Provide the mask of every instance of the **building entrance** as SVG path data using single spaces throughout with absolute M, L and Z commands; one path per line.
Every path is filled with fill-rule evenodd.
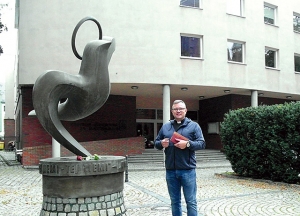
M 146 139 L 144 139 L 145 143 L 145 148 L 153 148 L 154 146 L 154 141 L 159 131 L 163 124 L 163 111 L 160 109 L 137 109 L 136 112 L 136 128 L 137 136 L 142 136 Z M 188 111 L 186 116 L 197 122 L 197 111 Z
M 154 141 L 157 135 L 157 134 L 161 127 L 163 123 L 162 114 L 162 110 L 154 109 L 137 109 L 136 112 L 137 119 L 136 122 L 136 128 L 137 136 L 142 136 L 146 139 L 144 139 L 145 143 L 145 148 L 153 148 L 154 146 Z

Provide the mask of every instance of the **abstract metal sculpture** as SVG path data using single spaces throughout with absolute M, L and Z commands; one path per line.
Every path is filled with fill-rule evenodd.
M 38 119 L 46 131 L 58 142 L 76 155 L 85 156 L 92 155 L 83 146 L 78 143 L 62 124 L 60 120 L 71 121 L 75 121 L 87 117 L 99 109 L 106 101 L 110 92 L 110 84 L 108 66 L 112 55 L 115 49 L 115 40 L 110 37 L 102 37 L 102 32 L 101 27 L 98 21 L 91 17 L 86 17 L 81 20 L 74 29 L 72 37 L 72 48 L 74 53 L 77 58 L 81 59 L 81 57 L 77 52 L 75 46 L 75 40 L 76 34 L 80 26 L 86 21 L 91 20 L 97 24 L 99 31 L 99 40 L 90 41 L 85 47 L 82 58 L 81 66 L 78 75 L 73 75 L 63 72 L 54 70 L 48 71 L 39 76 L 34 85 L 33 90 L 33 105 Z

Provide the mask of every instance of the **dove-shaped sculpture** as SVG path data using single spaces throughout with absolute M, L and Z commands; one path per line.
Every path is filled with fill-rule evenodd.
M 44 128 L 56 141 L 75 154 L 85 157 L 91 155 L 81 144 L 77 142 L 61 123 L 61 120 L 70 121 L 75 121 L 87 117 L 99 109 L 106 101 L 110 92 L 110 84 L 108 66 L 112 55 L 115 49 L 115 40 L 110 37 L 103 37 L 102 39 L 90 41 L 84 48 L 79 74 L 75 75 L 69 74 L 65 72 L 53 70 L 47 71 L 38 77 L 33 88 L 33 104 L 37 117 Z M 63 99 L 64 103 L 60 103 Z

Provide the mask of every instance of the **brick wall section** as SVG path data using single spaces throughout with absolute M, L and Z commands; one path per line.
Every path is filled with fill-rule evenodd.
M 50 145 L 43 145 L 43 146 L 25 147 L 23 148 L 22 165 L 26 167 L 37 166 L 38 166 L 40 159 L 43 159 L 51 157 L 52 153 L 52 146 Z
M 223 122 L 224 114 L 229 112 L 229 110 L 234 110 L 240 108 L 251 107 L 251 96 L 243 95 L 237 95 L 231 94 L 229 95 L 199 101 L 199 123 L 203 131 L 203 134 L 207 144 L 206 149 L 222 149 L 223 147 L 221 142 L 220 135 L 216 134 L 208 134 L 207 131 L 208 128 L 207 125 L 210 122 Z M 265 105 L 282 104 L 286 102 L 290 102 L 290 100 L 278 99 L 262 97 L 258 97 L 258 105 Z
M 106 155 L 122 156 L 140 154 L 144 151 L 144 141 L 143 137 L 129 137 L 131 138 L 126 138 L 107 140 L 84 142 L 81 143 L 91 154 Z M 52 145 L 42 145 L 44 146 L 24 147 L 23 150 L 23 158 L 22 163 L 24 167 L 38 166 L 40 159 L 51 158 L 52 156 Z M 75 155 L 61 145 L 61 157 L 73 156 Z
M 83 142 L 81 143 L 91 154 L 106 155 L 122 156 L 131 155 L 141 154 L 145 149 L 144 144 L 144 138 L 142 137 L 132 137 L 128 138 L 115 139 L 107 140 L 93 141 L 87 142 Z M 71 153 L 68 149 L 62 148 L 61 152 L 62 156 L 70 156 L 75 154 Z
M 135 112 L 136 108 L 136 98 L 129 96 L 110 95 L 106 103 L 95 113 L 81 120 L 70 122 L 63 121 L 62 123 L 69 133 L 88 150 L 91 154 L 118 155 L 128 155 L 141 153 L 144 149 L 143 137 L 136 137 L 136 116 Z M 23 154 L 22 162 L 24 166 L 34 166 L 38 165 L 40 159 L 49 158 L 52 154 L 52 139 L 42 126 L 36 116 L 28 116 L 29 112 L 34 109 L 32 102 L 32 86 L 24 86 L 22 89 L 22 97 L 21 116 L 20 114 L 22 127 L 20 143 L 22 144 Z M 72 153 L 63 147 L 61 149 L 61 156 L 65 156 L 72 155 Z
M 11 141 L 15 141 L 15 120 L 13 119 L 4 119 L 4 145 L 6 150 L 8 147 L 8 142 Z
M 135 97 L 127 96 L 110 95 L 106 103 L 97 111 L 91 115 L 83 119 L 76 121 L 63 121 L 62 123 L 67 130 L 78 142 L 82 142 L 99 140 L 123 138 L 136 136 L 136 101 Z M 30 147 L 51 144 L 51 136 L 44 130 L 36 116 L 28 116 L 29 112 L 34 109 L 32 102 L 32 87 L 22 87 L 23 106 L 22 107 L 22 138 L 21 142 L 23 147 Z
M 65 127 L 70 133 L 78 142 L 82 142 L 99 140 L 112 139 L 116 139 L 136 136 L 136 98 L 129 96 L 124 96 L 110 95 L 107 101 L 98 111 L 91 115 L 83 119 L 77 121 L 71 122 L 62 122 Z
M 130 138 L 137 136 L 136 135 L 136 98 L 131 96 L 126 96 L 110 95 L 106 103 L 97 111 L 93 114 L 83 119 L 76 121 L 63 121 L 62 123 L 69 133 L 80 143 L 89 142 L 87 149 L 91 148 L 90 152 L 115 155 L 134 154 L 141 151 L 137 146 L 141 145 L 144 149 L 143 142 L 138 143 Z M 21 88 L 22 96 L 22 105 L 19 104 L 21 112 L 21 118 L 20 145 L 23 150 L 23 165 L 28 166 L 37 165 L 39 160 L 43 158 L 51 157 L 52 151 L 51 147 L 52 139 L 50 135 L 44 130 L 36 116 L 28 116 L 28 113 L 34 109 L 32 102 L 32 86 L 24 86 Z M 108 144 L 100 142 L 97 140 L 107 140 Z M 125 139 L 121 142 L 117 140 L 121 138 Z M 131 141 L 126 141 L 129 137 Z
M 22 128 L 22 132 L 21 130 L 22 136 L 22 140 L 20 140 L 22 143 L 22 147 L 24 148 L 26 147 L 43 146 L 51 145 L 52 141 L 51 136 L 44 130 L 36 116 L 28 116 L 29 112 L 33 110 L 34 110 L 34 108 L 32 102 L 32 87 L 23 87 L 22 90 L 22 102 L 23 100 L 22 109 L 22 122 L 21 120 Z

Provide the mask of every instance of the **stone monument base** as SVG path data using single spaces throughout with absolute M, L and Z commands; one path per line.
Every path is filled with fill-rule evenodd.
M 50 216 L 54 213 L 58 213 L 54 215 L 72 215 L 77 216 L 77 215 L 81 216 L 93 215 L 97 216 L 108 215 L 125 215 L 126 210 L 124 205 L 123 196 L 123 192 L 118 192 L 116 193 L 98 197 L 78 198 L 65 198 L 51 197 L 43 196 L 43 204 L 42 209 L 40 215 L 43 216 Z
M 40 161 L 39 168 L 40 173 L 43 175 L 43 202 L 40 216 L 49 216 L 53 215 L 70 216 L 117 216 L 126 215 L 126 210 L 123 197 L 124 181 L 124 173 L 126 161 L 125 157 L 117 156 L 100 156 L 100 160 L 78 161 L 77 162 L 76 157 L 65 157 L 44 159 Z

